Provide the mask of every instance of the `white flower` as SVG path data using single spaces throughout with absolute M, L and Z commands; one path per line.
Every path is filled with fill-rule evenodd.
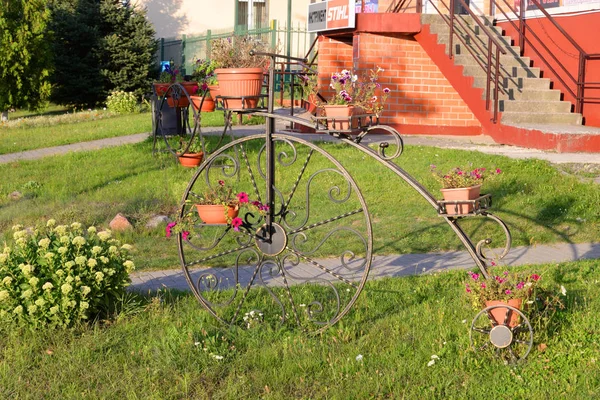
M 111 237 L 111 232 L 107 230 L 108 231 L 102 231 L 98 233 L 98 238 L 102 241 L 106 241 L 110 239 Z
M 67 230 L 67 227 L 64 225 L 59 225 L 54 228 L 54 232 L 61 236 L 66 234 Z M 61 240 L 62 242 L 62 237 Z
M 58 248 L 58 253 L 62 255 L 66 253 L 68 251 L 67 247 L 62 246 Z
M 100 260 L 103 264 L 107 264 L 109 261 L 109 259 L 107 258 L 108 257 L 102 256 L 101 255 Z
M 56 314 L 59 310 L 59 306 L 55 306 L 51 307 L 49 311 L 50 311 L 51 314 Z
M 113 254 L 117 254 L 118 252 L 118 251 L 117 247 L 113 245 L 109 247 L 109 253 Z
M 30 315 L 35 313 L 37 311 L 38 307 L 35 305 L 32 305 L 28 306 L 28 312 Z
M 31 279 L 30 277 L 29 284 L 34 287 L 38 285 L 39 279 L 36 277 L 32 277 Z
M 84 301 L 81 301 L 80 304 L 80 308 L 84 310 L 89 308 L 89 303 Z
M 24 275 L 27 276 L 33 272 L 34 268 L 32 265 L 28 264 L 24 265 L 25 264 L 21 264 L 19 267 Z
M 129 251 L 133 249 L 133 248 L 134 247 L 129 244 L 124 244 L 121 246 L 121 250 L 122 249 Z
M 39 246 L 43 248 L 48 248 L 50 244 L 51 240 L 47 238 L 42 238 L 38 243 Z
M 28 289 L 24 291 L 21 295 L 22 298 L 27 298 L 31 297 L 33 293 L 31 289 Z
M 362 362 L 363 359 L 363 355 L 362 354 L 358 354 L 356 357 L 356 361 L 361 362 Z
M 199 346 L 201 343 L 202 342 L 194 342 L 194 346 Z
M 219 355 L 211 354 L 211 356 L 215 359 L 219 361 L 223 359 L 224 357 Z
M 85 245 L 86 241 L 82 236 L 77 236 L 73 238 L 72 242 L 74 245 L 81 246 Z
M 96 259 L 90 258 L 87 262 L 88 267 L 92 268 L 96 266 L 98 265 L 96 264 L 98 264 Z
M 467 322 L 467 320 L 465 319 L 463 320 L 462 321 L 463 324 Z
M 71 224 L 71 228 L 74 230 L 80 230 L 82 228 L 82 224 L 78 222 L 74 222 Z
M 75 266 L 75 262 L 73 261 L 69 261 L 64 264 L 65 268 L 70 269 Z M 84 256 L 83 258 L 85 258 Z
M 45 259 L 50 260 L 53 258 L 54 258 L 55 254 L 53 252 L 49 252 L 44 255 L 44 257 Z
M 70 284 L 66 283 L 61 286 L 61 290 L 63 294 L 67 294 L 72 291 L 72 286 Z
M 75 263 L 81 266 L 82 266 L 86 264 L 87 258 L 84 256 L 77 256 L 75 259 Z
M 439 359 L 439 357 L 438 356 L 434 354 L 434 355 L 431 356 L 431 359 Z
M 48 282 L 46 282 L 42 287 L 43 290 L 50 290 L 54 287 L 52 283 Z
M 9 296 L 9 292 L 7 290 L 3 290 L 1 291 L 0 292 L 0 302 L 8 298 Z
M 433 366 L 435 364 L 435 360 L 433 359 L 431 360 L 427 363 L 427 365 L 428 367 Z
M 560 290 L 562 295 L 565 296 L 566 296 L 567 292 L 566 288 L 562 285 L 561 284 Z
M 8 257 L 8 255 L 3 253 L 0 253 L 0 264 L 4 264 L 6 261 Z
M 60 237 L 59 241 L 63 244 L 70 244 L 71 240 L 70 240 L 69 236 L 64 235 Z
M 55 226 L 56 222 L 54 219 L 49 219 L 47 222 L 46 226 L 48 227 L 52 227 Z
M 23 310 L 23 307 L 20 305 L 16 307 L 15 308 L 13 311 L 14 314 L 22 314 Z
M 83 296 L 84 296 L 90 293 L 91 292 L 91 288 L 87 286 L 81 286 L 81 291 Z
M 96 228 L 94 226 L 90 226 L 90 228 L 89 226 L 87 230 L 88 232 L 88 233 L 92 234 L 97 232 Z
M 131 260 L 128 260 L 124 262 L 123 265 L 126 269 L 126 272 L 129 273 L 135 269 L 135 265 L 134 264 Z
M 7 276 L 3 278 L 2 282 L 4 286 L 10 286 L 10 283 L 11 285 L 13 279 L 12 278 L 12 277 Z
M 43 307 L 46 303 L 46 301 L 42 298 L 38 298 L 35 302 L 36 305 L 40 307 Z
M 92 251 L 91 249 L 92 254 L 96 255 L 100 253 L 102 251 L 102 247 L 98 246 L 93 246 Z
M 96 272 L 95 277 L 95 278 L 97 282 L 101 282 L 103 280 L 104 276 L 105 275 L 101 272 Z

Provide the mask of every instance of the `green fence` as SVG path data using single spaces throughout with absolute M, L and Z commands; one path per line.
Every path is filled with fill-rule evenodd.
M 208 59 L 210 55 L 210 40 L 246 34 L 258 37 L 281 53 L 296 57 L 305 57 L 315 38 L 315 34 L 306 32 L 306 26 L 279 27 L 276 21 L 272 20 L 271 27 L 246 31 L 242 30 L 231 30 L 219 31 L 209 30 L 203 35 L 185 35 L 180 38 L 164 38 L 160 40 L 160 44 L 158 57 L 160 61 L 174 60 L 175 64 L 182 65 L 188 75 L 193 69 L 193 65 L 197 59 Z

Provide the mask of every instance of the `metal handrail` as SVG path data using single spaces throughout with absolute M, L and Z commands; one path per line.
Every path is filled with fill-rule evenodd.
M 460 1 L 464 8 L 473 19 L 488 38 L 487 55 L 487 64 L 484 64 L 475 53 L 471 46 L 467 45 L 466 41 L 461 35 L 457 35 L 459 39 L 474 58 L 477 63 L 486 73 L 486 110 L 490 111 L 490 106 L 492 97 L 490 92 L 492 79 L 494 83 L 493 106 L 493 115 L 491 120 L 494 124 L 498 122 L 499 89 L 500 63 L 500 53 L 506 54 L 504 47 L 487 29 L 479 19 L 469 8 L 464 0 L 450 0 L 450 7 L 444 1 L 440 2 L 450 13 L 450 18 L 446 17 L 433 2 L 429 3 L 442 18 L 450 28 L 449 35 L 449 58 L 453 58 L 453 42 L 455 22 L 463 29 L 465 33 L 478 48 L 480 50 L 485 50 L 479 45 L 475 39 L 462 24 L 461 20 L 455 17 L 454 8 L 455 1 Z M 495 46 L 495 53 L 493 58 L 492 54 L 492 47 Z M 494 68 L 492 69 L 492 63 Z
M 546 67 L 563 86 L 568 93 L 575 99 L 575 113 L 583 113 L 583 103 L 598 103 L 599 98 L 591 97 L 585 98 L 585 88 L 596 89 L 596 82 L 585 83 L 586 62 L 592 60 L 600 60 L 600 54 L 591 54 L 586 52 L 558 23 L 540 4 L 538 0 L 529 0 L 547 19 L 574 48 L 577 52 L 579 61 L 577 77 L 567 69 L 564 65 L 544 43 L 532 29 L 526 24 L 525 12 L 526 0 L 521 0 L 519 11 L 515 10 L 507 0 L 501 0 L 504 4 L 517 18 L 519 22 L 518 25 L 511 19 L 500 5 L 497 0 L 490 0 L 490 11 L 494 8 L 498 9 L 512 26 L 519 33 L 519 44 L 522 55 L 526 44 L 527 43 L 533 52 L 539 57 L 541 61 Z M 563 73 L 564 79 L 561 75 L 540 52 L 536 46 L 526 35 L 527 31 L 533 37 L 546 53 L 550 55 L 555 64 L 559 66 Z M 569 80 L 571 84 L 566 84 L 565 79 Z M 574 83 L 576 90 L 571 87 Z

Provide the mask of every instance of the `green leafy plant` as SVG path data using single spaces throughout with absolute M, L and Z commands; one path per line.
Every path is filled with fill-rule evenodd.
M 502 171 L 498 168 L 491 170 L 484 168 L 477 168 L 473 169 L 462 167 L 455 167 L 447 172 L 440 172 L 435 165 L 431 165 L 430 169 L 433 175 L 442 185 L 444 189 L 457 188 L 464 188 L 483 184 L 484 181 L 499 175 Z
M 32 231 L 25 229 L 20 225 L 13 226 L 14 245 L 5 245 L 0 257 L 0 321 L 29 325 L 34 327 L 49 326 L 67 327 L 78 321 L 87 319 L 95 315 L 104 307 L 122 293 L 129 282 L 129 274 L 135 267 L 129 256 L 130 245 L 121 245 L 108 230 L 99 232 L 92 225 L 85 231 L 80 223 L 74 222 L 70 226 L 58 225 L 51 218 L 45 226 Z
M 108 110 L 117 113 L 122 114 L 129 113 L 133 113 L 140 110 L 135 94 L 132 92 L 118 91 L 114 91 L 107 97 L 106 104 Z
M 211 42 L 211 50 L 210 57 L 211 61 L 215 63 L 215 68 L 265 68 L 268 64 L 269 58 L 264 56 L 254 56 L 250 54 L 251 50 L 258 52 L 265 52 L 269 50 L 267 44 L 250 36 L 238 36 L 236 35 L 231 37 L 216 39 Z
M 160 73 L 158 81 L 160 83 L 168 83 L 183 82 L 184 78 L 180 71 L 180 69 L 172 63 L 170 63 L 164 67 L 164 70 Z
M 202 86 L 202 84 L 209 85 L 214 85 L 218 83 L 216 75 L 215 76 L 214 71 L 217 67 L 217 62 L 214 60 L 208 60 L 198 59 L 195 64 L 194 71 L 192 75 L 194 80 L 198 81 Z

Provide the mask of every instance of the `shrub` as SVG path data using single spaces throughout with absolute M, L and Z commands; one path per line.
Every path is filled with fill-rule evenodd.
M 132 247 L 126 244 L 121 246 L 118 240 L 113 239 L 110 230 L 97 232 L 95 227 L 90 226 L 85 234 L 81 224 L 76 222 L 69 226 L 63 225 L 55 226 L 55 220 L 49 220 L 45 227 L 34 230 L 25 230 L 19 224 L 13 227 L 14 244 L 11 248 L 6 244 L 0 256 L 0 321 L 29 325 L 34 327 L 43 326 L 54 326 L 67 327 L 78 321 L 94 316 L 106 305 L 120 296 L 129 282 L 129 274 L 135 267 L 127 253 Z
M 133 113 L 139 110 L 137 100 L 133 92 L 118 91 L 114 91 L 108 97 L 106 102 L 107 108 L 111 111 L 118 113 Z

